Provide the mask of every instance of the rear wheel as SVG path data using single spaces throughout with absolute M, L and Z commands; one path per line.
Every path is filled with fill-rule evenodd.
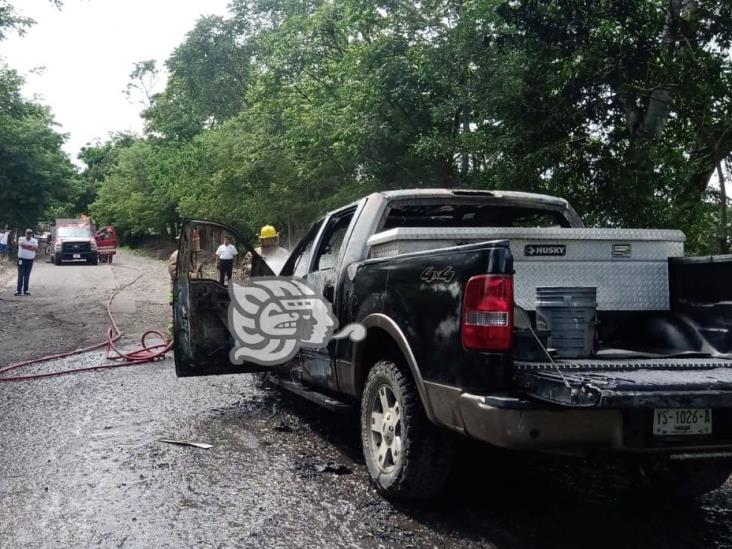
M 725 484 L 732 472 L 732 461 L 720 459 L 691 459 L 682 461 L 655 461 L 639 464 L 636 473 L 638 477 L 638 489 L 644 495 L 654 497 L 677 497 L 688 498 L 701 496 L 718 488 Z
M 452 460 L 451 434 L 437 429 L 426 417 L 418 393 L 410 375 L 394 362 L 384 360 L 376 363 L 369 373 L 362 398 L 361 411 L 361 434 L 365 461 L 371 478 L 378 491 L 386 498 L 408 500 L 428 499 L 437 495 L 443 489 L 449 473 Z

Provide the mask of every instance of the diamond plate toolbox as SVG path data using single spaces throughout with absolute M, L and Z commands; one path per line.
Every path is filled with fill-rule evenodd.
M 492 240 L 509 240 L 515 264 L 515 299 L 518 305 L 528 310 L 535 310 L 536 288 L 544 286 L 597 287 L 598 310 L 669 310 L 668 258 L 683 256 L 685 238 L 682 232 L 671 230 L 562 228 L 467 228 L 396 228 L 373 235 L 368 241 L 371 257 L 388 257 L 406 253 Z

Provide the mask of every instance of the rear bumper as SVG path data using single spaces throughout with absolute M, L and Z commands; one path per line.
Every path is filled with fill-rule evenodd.
M 458 405 L 464 433 L 468 436 L 504 448 L 523 450 L 581 453 L 596 450 L 630 453 L 659 453 L 668 454 L 697 453 L 701 454 L 727 452 L 732 456 L 732 436 L 722 432 L 711 437 L 694 439 L 675 436 L 674 440 L 653 438 L 648 432 L 651 419 L 645 420 L 648 410 L 539 408 L 529 402 L 513 398 L 500 399 L 464 393 L 460 396 Z M 725 425 L 729 410 L 714 410 L 722 416 L 717 423 L 722 429 Z
M 540 450 L 549 449 L 567 449 L 575 447 L 618 447 L 622 445 L 623 422 L 620 410 L 554 410 L 530 408 L 521 404 L 521 400 L 506 399 L 504 408 L 486 403 L 486 397 L 465 393 L 460 396 L 459 403 L 465 435 L 505 448 Z

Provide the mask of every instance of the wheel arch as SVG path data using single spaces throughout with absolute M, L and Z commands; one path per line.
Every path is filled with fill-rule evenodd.
M 418 392 L 425 413 L 430 422 L 436 423 L 432 406 L 417 361 L 404 333 L 395 321 L 383 313 L 373 313 L 364 318 L 360 323 L 367 328 L 367 337 L 355 345 L 353 358 L 355 390 L 356 395 L 359 399 L 363 393 L 366 378 L 370 369 L 377 359 L 391 358 L 397 360 L 402 360 L 407 367 Z

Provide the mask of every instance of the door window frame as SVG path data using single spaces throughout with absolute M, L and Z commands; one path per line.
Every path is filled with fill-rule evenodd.
M 296 262 L 298 257 L 302 255 L 310 242 L 314 243 L 312 249 L 316 249 L 322 230 L 326 223 L 327 218 L 322 218 L 313 224 L 305 235 L 298 243 L 280 272 L 279 276 L 295 276 Z M 311 271 L 313 256 L 312 251 L 305 267 L 305 274 L 299 278 L 305 278 Z
M 344 247 L 347 243 L 349 234 L 355 220 L 358 207 L 358 205 L 353 205 L 329 216 L 323 225 L 322 232 L 319 236 L 319 241 L 315 250 L 311 257 L 308 275 L 315 272 L 332 271 L 337 272 L 340 265 L 340 261 L 344 251 Z M 322 268 L 315 269 L 317 259 L 319 261 L 324 252 L 324 248 L 327 244 L 326 238 L 333 235 L 328 233 L 334 226 L 341 222 L 344 217 L 350 217 L 344 233 L 340 248 L 337 253 L 332 267 Z

